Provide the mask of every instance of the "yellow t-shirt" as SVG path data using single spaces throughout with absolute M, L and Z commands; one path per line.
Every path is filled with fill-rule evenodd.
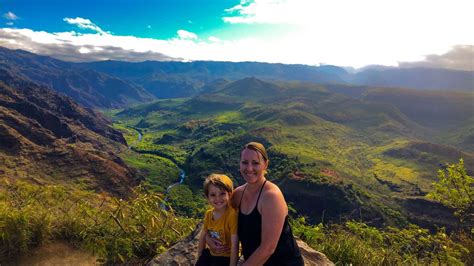
M 213 219 L 213 208 L 206 211 L 204 219 L 204 227 L 212 237 L 220 240 L 224 245 L 231 246 L 231 235 L 237 234 L 237 222 L 238 218 L 236 210 L 230 207 L 229 207 L 225 213 L 220 217 L 216 220 Z M 230 257 L 230 252 L 224 253 L 214 254 L 211 250 L 211 255 L 216 256 L 223 256 Z

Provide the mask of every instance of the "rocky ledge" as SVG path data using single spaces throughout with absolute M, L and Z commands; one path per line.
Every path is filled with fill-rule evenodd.
M 175 266 L 180 265 L 194 265 L 197 259 L 197 250 L 199 235 L 203 224 L 199 224 L 193 232 L 186 238 L 178 242 L 166 252 L 159 255 L 149 262 L 147 266 L 167 265 L 171 265 Z M 301 240 L 297 238 L 297 243 L 300 248 L 305 264 L 306 265 L 328 266 L 335 265 L 324 254 L 314 250 Z

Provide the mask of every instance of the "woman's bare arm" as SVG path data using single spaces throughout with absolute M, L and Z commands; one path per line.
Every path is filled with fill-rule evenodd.
M 231 253 L 230 262 L 230 266 L 236 266 L 237 264 L 238 258 L 239 246 L 238 235 L 236 234 L 232 235 L 231 236 Z
M 205 238 L 207 234 L 207 229 L 203 228 L 201 231 L 199 239 L 198 250 L 198 259 L 201 256 L 202 252 L 204 249 L 206 245 Z

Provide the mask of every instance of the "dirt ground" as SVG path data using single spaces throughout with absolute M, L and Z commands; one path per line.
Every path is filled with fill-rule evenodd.
M 100 265 L 96 263 L 97 257 L 87 252 L 80 250 L 69 245 L 65 243 L 59 242 L 55 243 L 49 243 L 42 246 L 34 250 L 29 254 L 15 260 L 4 263 L 0 263 L 0 266 L 13 265 L 43 266 L 79 266 Z

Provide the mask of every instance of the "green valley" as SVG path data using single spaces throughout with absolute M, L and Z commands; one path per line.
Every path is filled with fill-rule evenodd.
M 0 264 L 14 264 L 16 258 L 27 256 L 36 248 L 63 241 L 76 248 L 90 252 L 105 264 L 145 264 L 193 231 L 208 206 L 202 192 L 203 179 L 212 172 L 228 174 L 236 185 L 244 183 L 239 170 L 239 157 L 242 146 L 249 141 L 259 141 L 267 147 L 270 159 L 267 178 L 279 186 L 288 202 L 294 233 L 312 247 L 323 252 L 336 264 L 372 265 L 425 264 L 457 265 L 474 263 L 472 176 L 474 172 L 474 94 L 472 90 L 472 72 L 440 69 L 369 69 L 351 73 L 340 67 L 273 64 L 252 62 L 128 62 L 108 61 L 85 63 L 71 63 L 29 53 L 1 48 L 0 53 Z M 444 88 L 452 80 L 455 87 Z
M 440 164 L 453 163 L 463 156 L 470 172 L 474 156 L 468 150 L 463 150 L 434 141 L 448 131 L 452 124 L 432 126 L 420 123 L 415 115 L 420 115 L 420 110 L 410 113 L 409 106 L 396 106 L 397 100 L 392 97 L 389 89 L 376 89 L 379 95 L 387 94 L 394 104 L 390 104 L 370 96 L 374 89 L 367 88 L 363 98 L 355 98 L 331 91 L 331 87 L 297 82 L 267 82 L 254 78 L 246 78 L 233 82 L 221 83 L 196 97 L 179 99 L 167 99 L 126 109 L 113 115 L 116 128 L 130 127 L 137 128 L 144 134 L 143 140 L 132 148 L 136 151 L 170 159 L 187 172 L 185 184 L 198 195 L 203 178 L 211 172 L 222 172 L 230 174 L 238 184 L 242 182 L 238 169 L 238 159 L 240 148 L 246 141 L 256 140 L 268 145 L 271 159 L 269 177 L 283 188 L 285 195 L 300 215 L 304 215 L 313 223 L 346 219 L 360 219 L 378 225 L 405 224 L 412 219 L 412 214 L 402 207 L 415 197 L 422 200 L 427 207 L 434 205 L 422 197 L 430 190 Z M 436 221 L 434 214 L 426 213 L 422 219 L 424 224 L 450 226 L 450 219 Z M 454 94 L 451 105 L 455 104 L 469 114 L 469 106 L 455 101 L 472 98 L 472 94 L 466 92 L 464 98 Z M 422 92 L 406 90 L 405 95 L 426 95 Z M 458 124 L 466 123 L 469 116 L 458 117 Z M 430 113 L 431 106 L 420 106 L 416 107 Z M 154 180 L 155 184 L 170 182 L 165 179 Z M 304 202 L 314 202 L 313 206 L 305 206 Z M 334 192 L 332 196 L 326 190 Z

